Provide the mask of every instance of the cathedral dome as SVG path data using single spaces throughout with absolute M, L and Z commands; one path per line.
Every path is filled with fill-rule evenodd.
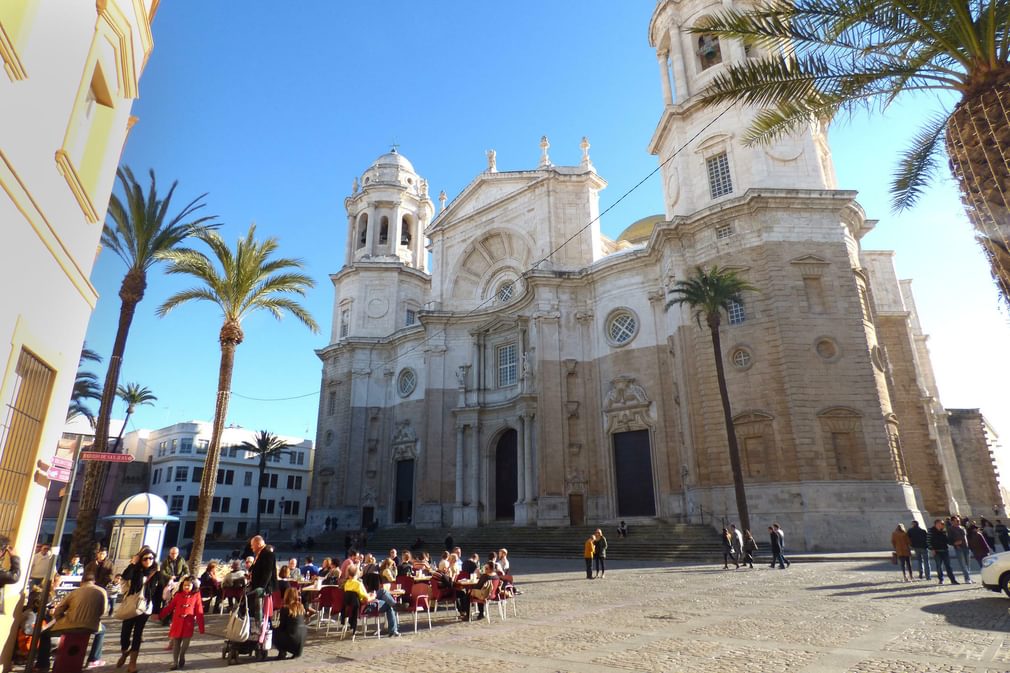
M 628 226 L 617 238 L 618 241 L 625 241 L 629 243 L 642 243 L 648 240 L 653 230 L 657 224 L 666 220 L 665 216 L 661 214 L 657 214 L 642 218 Z
M 376 168 L 386 166 L 395 166 L 416 174 L 416 172 L 412 164 L 407 158 L 400 154 L 393 148 L 390 152 L 383 154 L 374 161 L 371 167 Z

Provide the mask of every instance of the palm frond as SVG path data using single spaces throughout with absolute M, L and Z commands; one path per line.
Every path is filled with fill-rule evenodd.
M 911 145 L 902 155 L 890 189 L 892 211 L 900 212 L 914 206 L 934 176 L 939 166 L 937 158 L 941 148 L 949 115 L 945 114 L 937 114 L 916 135 Z

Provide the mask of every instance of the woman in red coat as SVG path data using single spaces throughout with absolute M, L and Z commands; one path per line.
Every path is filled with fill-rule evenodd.
M 193 578 L 187 575 L 182 581 L 179 589 L 174 596 L 171 602 L 162 609 L 159 615 L 161 619 L 165 619 L 172 614 L 172 620 L 169 635 L 172 642 L 173 660 L 170 670 L 185 669 L 185 654 L 194 632 L 194 626 L 198 626 L 200 634 L 204 634 L 204 616 L 202 598 L 200 592 L 195 588 Z

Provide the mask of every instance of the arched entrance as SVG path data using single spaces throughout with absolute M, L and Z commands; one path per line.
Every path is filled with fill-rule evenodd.
M 495 520 L 515 520 L 515 503 L 518 497 L 517 433 L 515 429 L 507 429 L 498 440 L 495 453 Z

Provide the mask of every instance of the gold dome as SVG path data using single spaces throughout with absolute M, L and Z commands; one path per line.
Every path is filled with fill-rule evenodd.
M 618 237 L 616 241 L 625 241 L 629 243 L 641 243 L 647 241 L 656 225 L 665 221 L 665 216 L 661 214 L 657 214 L 642 218 L 628 226 Z

